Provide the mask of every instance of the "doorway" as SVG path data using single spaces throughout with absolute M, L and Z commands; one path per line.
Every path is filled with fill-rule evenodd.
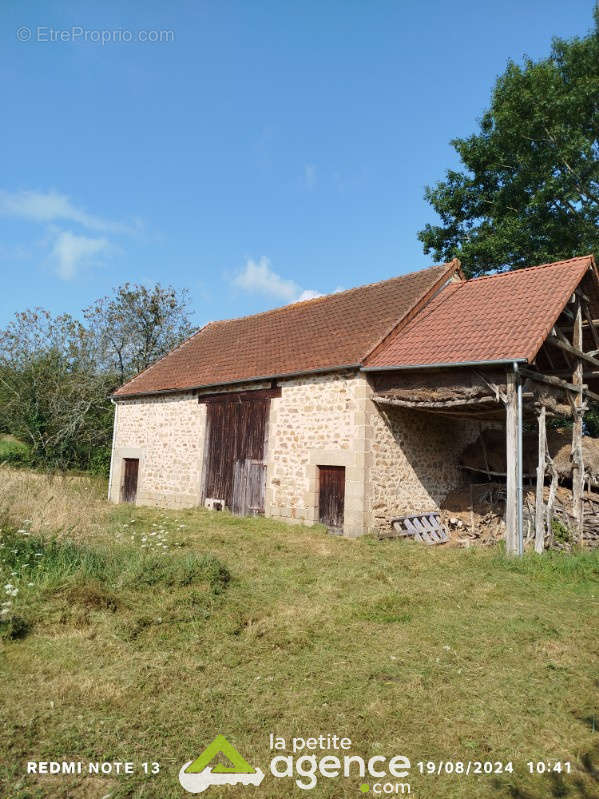
M 139 459 L 135 458 L 124 458 L 124 475 L 121 494 L 121 502 L 135 503 L 136 500 L 139 468 Z
M 264 462 L 271 392 L 255 390 L 250 392 L 231 393 L 207 401 L 207 438 L 206 461 L 203 497 L 222 501 L 226 508 L 239 515 L 260 515 L 264 513 L 264 499 L 266 466 Z
M 339 466 L 318 466 L 319 476 L 319 521 L 326 526 L 331 533 L 340 535 L 343 533 L 345 489 L 345 467 Z

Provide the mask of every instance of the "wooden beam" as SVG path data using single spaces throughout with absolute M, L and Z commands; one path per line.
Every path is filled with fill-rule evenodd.
M 599 380 L 599 371 L 583 371 L 583 380 Z M 594 392 L 588 388 L 586 382 L 583 386 L 583 393 L 590 398 L 598 402 L 599 402 L 599 394 Z M 542 375 L 545 377 L 552 378 L 562 376 L 570 376 L 572 372 L 565 370 L 555 370 L 549 375 Z M 564 386 L 561 386 L 565 389 L 573 390 L 572 388 L 573 384 L 568 383 L 564 380 Z M 537 373 L 532 372 L 530 375 L 531 379 L 534 374 L 537 378 Z M 556 385 L 552 381 L 550 385 Z M 579 390 L 577 386 L 575 390 Z M 523 372 L 526 370 L 520 370 Z M 543 379 L 541 382 L 545 382 Z
M 587 388 L 584 388 L 584 395 L 596 401 L 597 402 L 599 402 L 599 394 L 594 392 Z
M 198 404 L 206 403 L 207 404 L 221 402 L 240 402 L 250 400 L 277 398 L 281 396 L 281 387 L 275 387 L 268 389 L 262 389 L 234 391 L 225 391 L 217 393 L 202 394 L 198 396 Z
M 550 376 L 565 377 L 570 377 L 572 373 L 571 370 L 561 369 L 556 369 L 549 372 Z M 599 379 L 599 370 L 585 370 L 583 373 L 583 379 Z M 591 352 L 587 353 L 591 355 Z
M 585 303 L 583 307 L 583 312 L 588 325 L 591 331 L 592 336 L 595 347 L 599 350 L 599 335 L 595 326 L 587 303 Z
M 580 387 L 572 383 L 567 382 L 557 377 L 541 374 L 525 368 L 519 368 L 522 375 L 534 380 L 556 387 L 575 392 L 579 391 Z
M 566 335 L 560 328 L 556 323 L 552 331 L 552 334 L 563 343 L 570 344 L 570 343 Z M 560 353 L 571 373 L 573 366 L 570 354 L 560 348 Z
M 562 325 L 562 329 L 571 332 L 573 329 L 573 325 Z M 592 324 L 595 326 L 599 326 L 599 319 L 591 319 Z M 583 328 L 587 328 L 589 324 L 588 322 L 583 320 Z
M 534 380 L 553 386 L 576 393 L 580 392 L 580 386 L 560 379 L 553 375 L 547 375 L 535 372 L 522 367 L 520 371 L 522 375 Z M 583 394 L 596 401 L 599 401 L 599 394 L 594 392 L 588 388 L 587 384 L 582 383 Z M 556 374 L 569 374 L 569 373 L 561 371 Z M 582 377 L 588 374 L 585 372 Z M 595 376 L 599 377 L 599 374 Z
M 518 487 L 518 466 L 517 462 L 518 436 L 517 376 L 512 370 L 507 371 L 506 438 L 506 467 L 507 471 L 506 480 L 506 552 L 512 556 L 518 553 L 517 507 Z
M 506 472 L 489 471 L 485 468 L 472 467 L 460 464 L 458 468 L 462 470 L 473 472 L 477 473 L 506 478 Z M 536 475 L 532 473 L 523 473 L 523 477 L 527 478 L 531 478 Z
M 546 410 L 544 406 L 541 406 L 538 416 L 538 461 L 536 477 L 535 529 L 535 551 L 540 554 L 544 551 L 544 537 L 545 529 L 544 506 L 545 453 L 546 451 Z
M 497 401 L 495 397 L 489 396 L 474 398 L 468 398 L 452 400 L 425 400 L 421 401 L 396 399 L 394 398 L 375 395 L 372 399 L 378 404 L 388 405 L 426 410 L 427 409 L 451 408 L 485 404 L 496 405 Z
M 577 355 L 577 360 L 571 382 L 579 389 L 574 400 L 574 414 L 572 432 L 572 448 L 571 452 L 572 464 L 572 489 L 573 515 L 577 522 L 579 540 L 582 545 L 584 473 L 582 444 L 583 432 L 583 418 L 584 414 L 583 401 L 583 367 L 582 348 L 583 344 L 582 311 L 581 304 L 578 299 L 576 307 L 576 314 L 572 342 L 572 348 Z M 591 356 L 585 356 L 594 360 Z
M 585 361 L 598 368 L 599 368 L 599 360 L 585 352 L 580 347 L 582 344 L 582 328 L 580 331 L 580 346 L 574 346 L 566 342 L 561 340 L 556 336 L 551 335 L 546 340 L 546 342 L 575 357 Z
M 584 293 L 580 287 L 579 287 L 575 290 L 575 294 L 584 302 L 588 304 L 590 303 L 590 298 Z

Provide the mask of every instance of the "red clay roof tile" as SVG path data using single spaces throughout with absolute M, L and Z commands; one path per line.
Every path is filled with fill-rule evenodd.
M 387 280 L 287 306 L 244 318 L 209 323 L 177 348 L 116 391 L 116 397 L 218 385 L 226 383 L 350 366 L 357 366 L 376 345 L 408 314 L 412 313 L 441 287 L 459 268 L 459 261 L 449 263 Z
M 532 361 L 586 271 L 595 264 L 591 255 L 447 285 L 390 343 L 367 360 L 366 367 L 397 367 L 520 359 Z

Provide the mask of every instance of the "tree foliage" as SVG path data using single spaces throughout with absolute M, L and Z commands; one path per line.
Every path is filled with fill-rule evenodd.
M 35 463 L 58 467 L 74 466 L 89 467 L 100 450 L 107 445 L 107 427 L 110 422 L 108 395 L 116 386 L 114 376 L 99 372 L 95 369 L 95 349 L 93 339 L 84 327 L 67 314 L 53 318 L 47 311 L 37 309 L 16 314 L 15 318 L 0 335 L 0 424 L 12 434 L 29 445 L 30 459 Z
M 444 180 L 426 189 L 425 197 L 442 219 L 439 225 L 428 224 L 419 234 L 426 254 L 432 252 L 437 260 L 461 259 L 466 272 L 471 276 L 490 271 L 517 268 L 566 258 L 599 250 L 599 9 L 595 9 L 595 29 L 585 37 L 570 40 L 554 39 L 549 58 L 538 61 L 526 59 L 522 67 L 511 60 L 495 85 L 489 109 L 483 115 L 478 133 L 451 141 L 463 164 L 463 170 L 449 170 Z
M 175 347 L 192 332 L 187 310 L 189 296 L 186 290 L 178 291 L 172 286 L 162 287 L 159 283 L 150 288 L 143 285 L 127 283 L 115 289 L 112 295 L 101 298 L 84 310 L 84 315 L 98 341 L 105 360 L 105 369 L 112 369 L 118 374 L 121 383 L 144 369 Z
M 45 467 L 90 469 L 105 472 L 109 465 L 113 417 L 110 394 L 127 379 L 176 346 L 189 331 L 186 292 L 178 292 L 173 288 L 131 286 L 127 284 L 116 289 L 113 296 L 102 298 L 84 312 L 87 325 L 66 314 L 55 316 L 42 309 L 20 311 L 0 334 L 0 430 L 12 434 L 29 446 L 29 462 Z

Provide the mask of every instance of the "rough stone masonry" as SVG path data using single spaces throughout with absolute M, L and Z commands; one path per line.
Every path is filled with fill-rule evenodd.
M 348 371 L 278 380 L 282 395 L 271 400 L 267 434 L 265 515 L 289 522 L 313 524 L 318 521 L 318 466 L 345 466 L 345 492 L 344 535 L 354 537 L 371 531 L 386 530 L 393 516 L 435 509 L 447 494 L 463 482 L 457 464 L 460 452 L 480 433 L 477 424 L 467 421 L 447 422 L 412 410 L 393 408 L 380 409 L 372 400 L 372 390 L 365 374 Z M 111 501 L 120 502 L 124 458 L 139 458 L 138 504 L 177 508 L 198 506 L 201 502 L 206 432 L 206 405 L 198 402 L 198 391 L 183 392 L 117 400 L 110 494 Z M 264 388 L 260 382 L 218 389 L 223 392 Z

